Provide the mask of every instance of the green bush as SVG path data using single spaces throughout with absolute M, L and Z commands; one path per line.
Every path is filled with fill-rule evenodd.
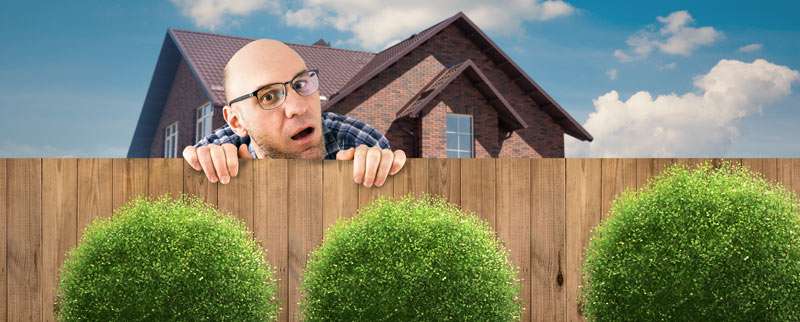
M 303 294 L 300 309 L 306 321 L 505 321 L 518 320 L 521 313 L 518 297 L 520 287 L 516 275 L 517 270 L 509 261 L 507 252 L 495 237 L 488 225 L 472 214 L 465 214 L 459 209 L 443 200 L 425 195 L 420 200 L 408 196 L 399 200 L 388 200 L 381 197 L 360 210 L 354 218 L 339 220 L 328 230 L 322 245 L 311 253 L 301 286 Z
M 277 319 L 278 303 L 276 299 L 277 283 L 274 278 L 274 270 L 265 262 L 263 249 L 251 238 L 243 223 L 194 198 L 173 199 L 162 197 L 156 200 L 137 199 L 116 210 L 112 218 L 98 218 L 87 227 L 77 247 L 69 252 L 62 268 L 56 307 L 56 316 L 61 321 L 273 321 Z
M 596 228 L 587 250 L 583 270 L 584 286 L 581 298 L 583 312 L 589 321 L 800 321 L 800 221 L 797 196 L 781 186 L 770 183 L 746 168 L 726 163 L 715 169 L 707 162 L 693 169 L 682 165 L 671 166 L 655 178 L 641 191 L 625 191 L 613 203 L 609 217 Z

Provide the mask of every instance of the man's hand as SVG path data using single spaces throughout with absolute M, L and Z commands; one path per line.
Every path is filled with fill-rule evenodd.
M 184 158 L 194 170 L 198 171 L 202 170 L 206 175 L 210 182 L 215 183 L 219 181 L 225 185 L 230 181 L 230 177 L 234 177 L 238 174 L 239 158 L 248 159 L 252 159 L 246 144 L 240 145 L 238 151 L 235 145 L 228 143 L 220 145 L 214 144 L 210 144 L 196 148 L 193 146 L 188 146 L 183 150 L 182 154 Z
M 406 159 L 405 153 L 401 150 L 392 151 L 389 149 L 382 149 L 376 146 L 368 147 L 362 144 L 357 147 L 339 151 L 336 157 L 337 160 L 354 160 L 353 167 L 353 176 L 355 184 L 362 184 L 366 187 L 370 187 L 374 184 L 379 187 L 383 185 L 387 176 L 396 174 L 404 166 Z

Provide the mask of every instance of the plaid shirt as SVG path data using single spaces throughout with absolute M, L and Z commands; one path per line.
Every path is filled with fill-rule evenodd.
M 331 112 L 322 112 L 323 127 L 323 138 L 325 141 L 325 159 L 335 159 L 336 155 L 339 150 L 344 150 L 364 144 L 370 147 L 377 145 L 383 149 L 390 149 L 389 142 L 383 134 L 363 122 L 351 117 L 341 115 Z M 241 137 L 234 133 L 232 129 L 227 124 L 216 130 L 199 141 L 194 147 L 198 147 L 210 144 L 218 144 L 231 143 L 238 147 L 242 144 L 247 144 L 250 153 L 255 160 L 257 157 L 249 136 Z

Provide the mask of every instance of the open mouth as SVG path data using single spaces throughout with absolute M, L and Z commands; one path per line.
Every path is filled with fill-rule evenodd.
M 309 136 L 314 132 L 314 128 L 312 127 L 307 127 L 291 137 L 291 139 L 296 140 L 301 140 Z

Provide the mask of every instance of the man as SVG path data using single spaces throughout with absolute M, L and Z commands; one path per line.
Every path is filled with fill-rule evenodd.
M 353 118 L 329 112 L 321 113 L 318 71 L 308 68 L 302 58 L 291 48 L 279 41 L 263 39 L 250 42 L 234 54 L 225 67 L 223 81 L 227 104 L 223 109 L 223 117 L 228 124 L 201 140 L 196 146 L 187 146 L 183 151 L 183 157 L 197 171 L 203 170 L 211 182 L 228 183 L 231 176 L 236 176 L 238 171 L 238 158 L 291 158 L 353 160 L 353 178 L 355 183 L 367 187 L 383 185 L 387 176 L 396 174 L 404 165 L 406 157 L 402 150 L 392 151 L 386 138 L 375 129 Z

